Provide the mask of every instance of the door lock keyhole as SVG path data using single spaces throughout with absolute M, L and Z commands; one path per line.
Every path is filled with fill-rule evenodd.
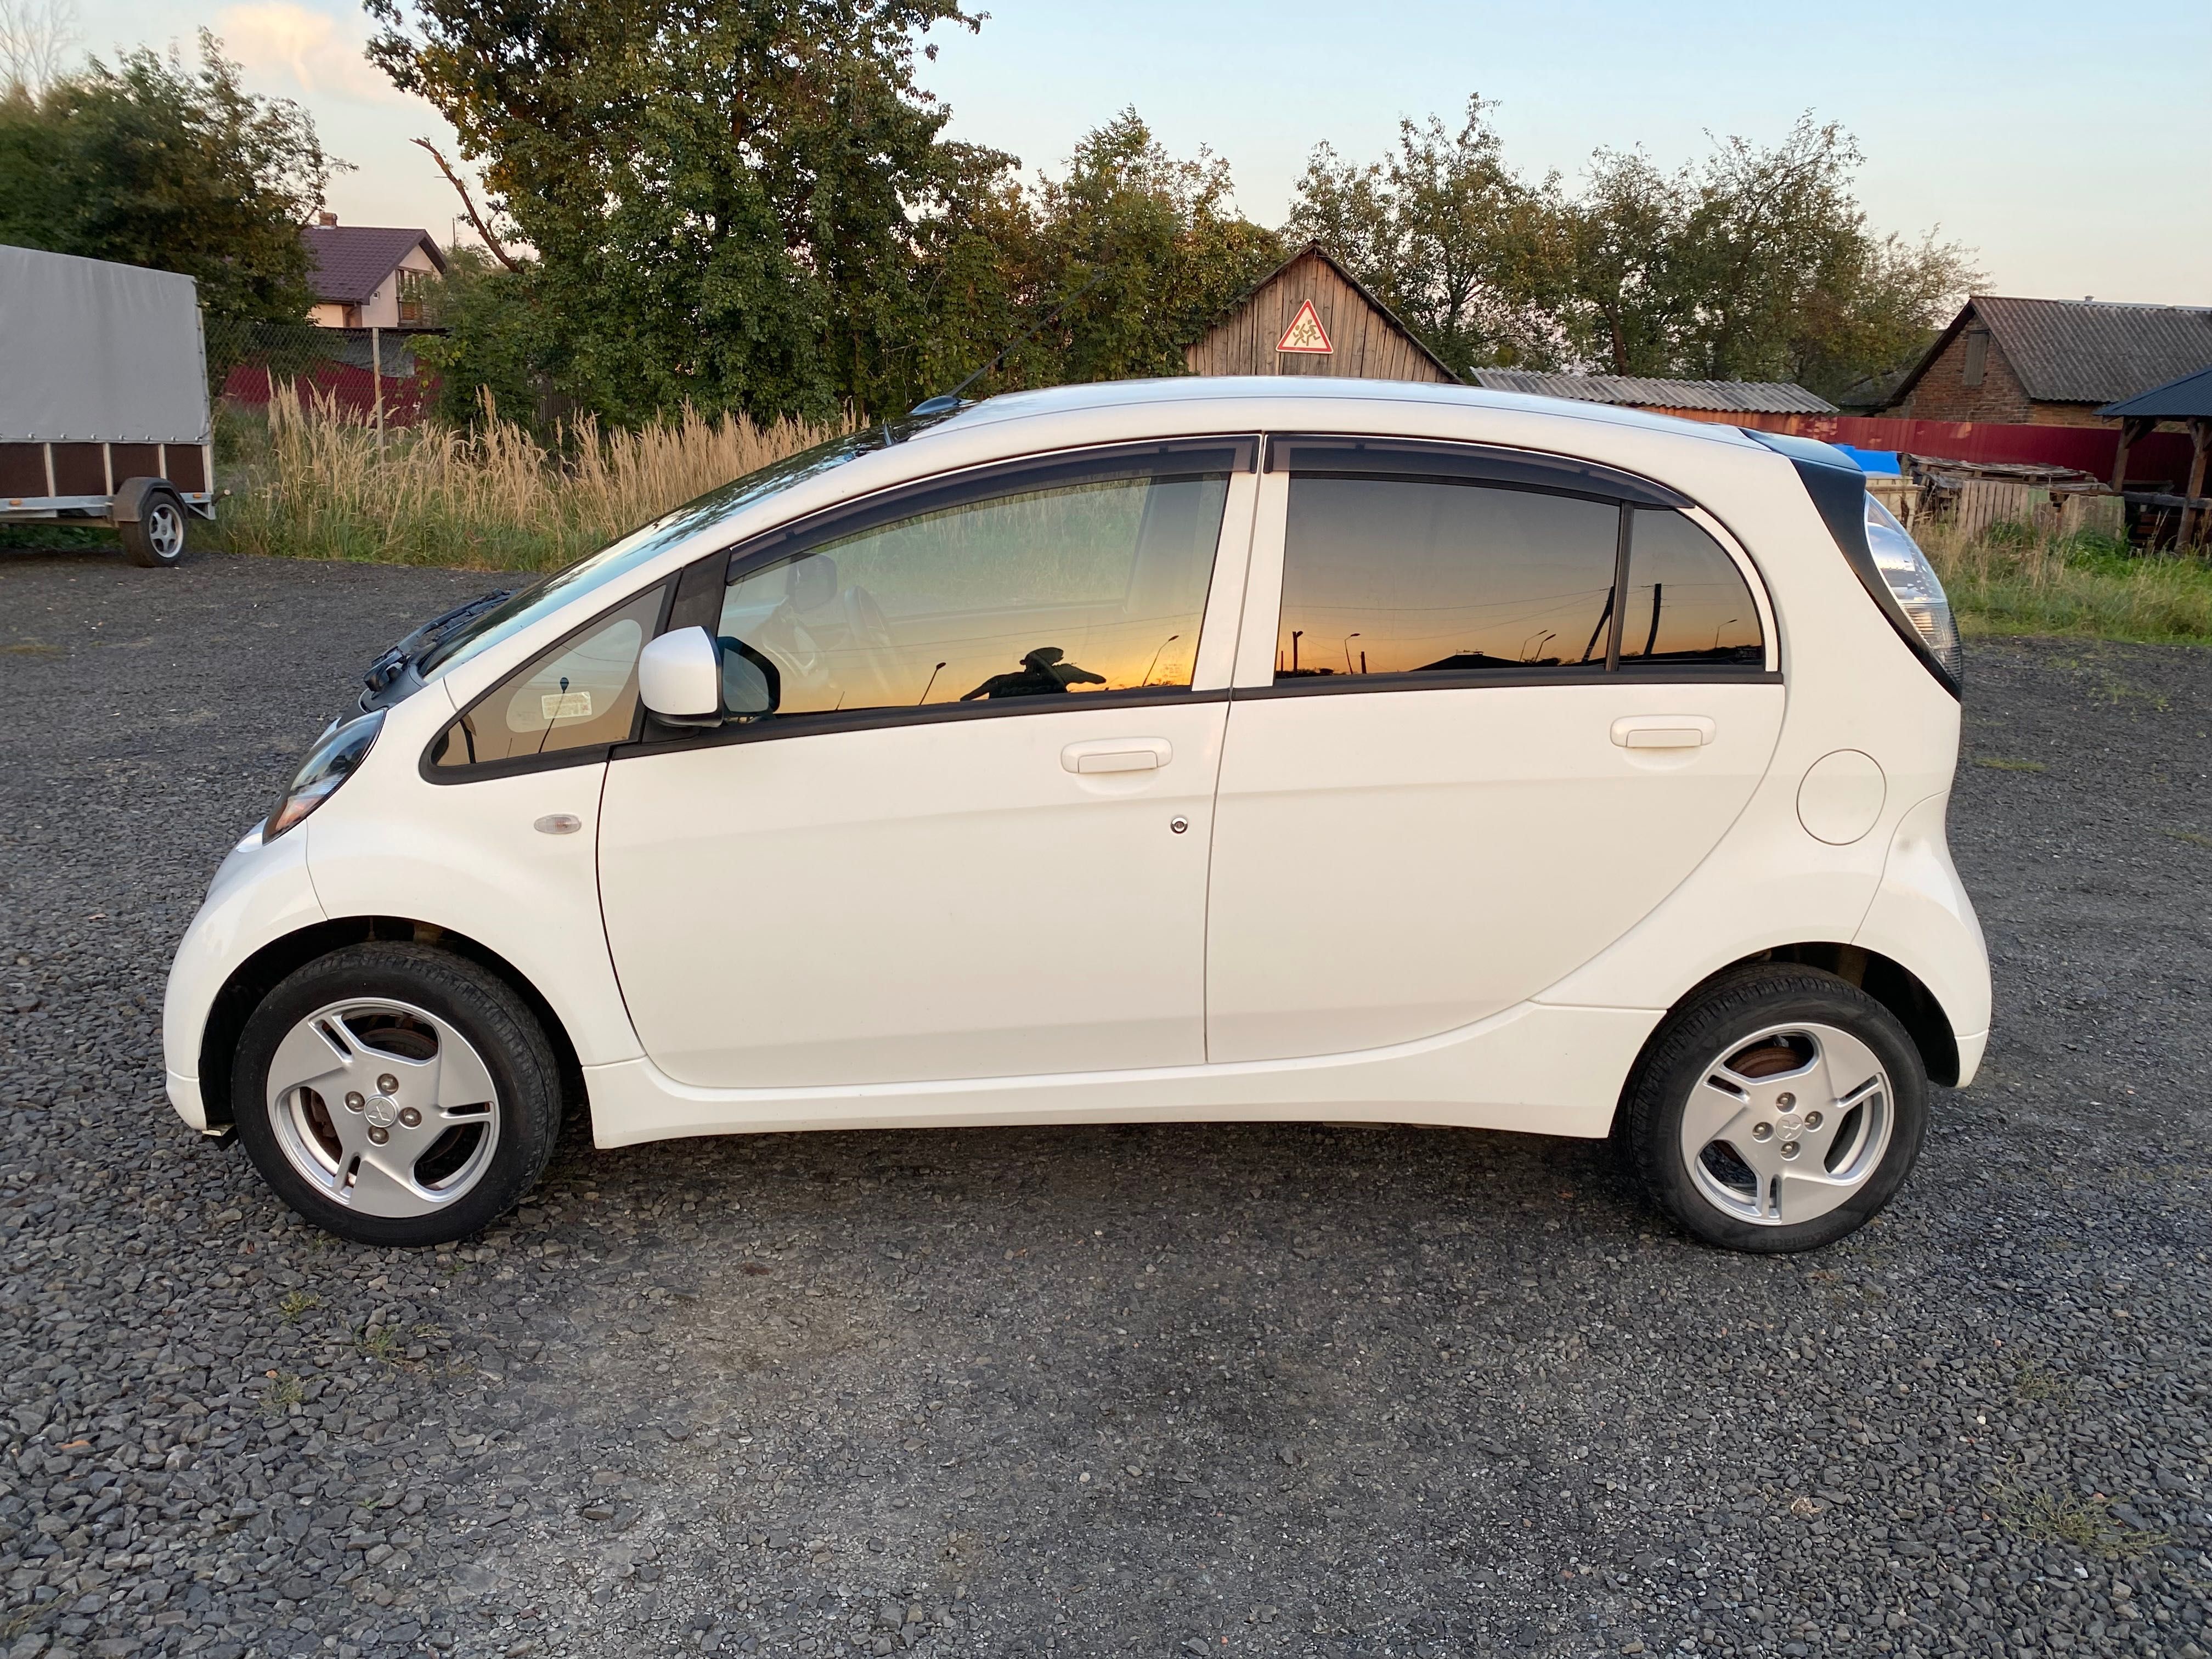
M 1169 826 L 1172 833 L 1178 835 L 1185 834 L 1190 826 L 1187 817 L 1178 815 L 1170 819 Z

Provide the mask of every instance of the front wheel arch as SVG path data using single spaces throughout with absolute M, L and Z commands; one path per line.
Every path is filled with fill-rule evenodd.
M 415 943 L 449 951 L 498 976 L 523 1000 L 551 1044 L 560 1066 L 565 1110 L 588 1108 L 588 1097 L 576 1050 L 558 1015 L 533 984 L 506 958 L 472 938 L 429 923 L 392 916 L 359 916 L 327 921 L 268 943 L 234 969 L 214 1000 L 201 1039 L 198 1076 L 210 1130 L 232 1127 L 232 1063 L 249 1018 L 273 988 L 301 967 L 343 948 L 371 941 Z

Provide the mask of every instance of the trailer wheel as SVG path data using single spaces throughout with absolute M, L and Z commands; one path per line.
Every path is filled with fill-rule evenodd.
M 187 515 L 180 500 L 167 489 L 148 490 L 140 500 L 137 519 L 119 522 L 117 526 L 126 555 L 134 564 L 147 568 L 163 568 L 176 565 L 185 549 Z

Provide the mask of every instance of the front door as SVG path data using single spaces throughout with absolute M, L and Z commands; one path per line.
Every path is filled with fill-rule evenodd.
M 1763 775 L 1779 729 L 1784 698 L 1752 588 L 1729 554 L 1661 492 L 1610 500 L 1606 478 L 1471 459 L 1462 477 L 1435 450 L 1419 454 L 1419 474 L 1391 477 L 1392 458 L 1369 447 L 1347 461 L 1317 444 L 1277 447 L 1291 467 L 1263 479 L 1262 526 L 1218 793 L 1208 946 L 1209 1057 L 1222 1062 L 1365 1050 L 1438 1035 L 1525 1000 L 1606 949 L 1676 887 L 1721 839 Z
M 1225 653 L 1210 693 L 1194 673 L 1231 480 L 1249 441 L 1066 459 L 837 519 L 731 560 L 717 627 L 726 654 L 773 664 L 781 691 L 777 714 L 698 738 L 671 737 L 617 757 L 609 768 L 599 842 L 606 931 L 626 1002 L 648 1056 L 678 1082 L 707 1087 L 832 1086 L 1188 1064 L 1202 1060 L 1206 838 L 1227 710 Z

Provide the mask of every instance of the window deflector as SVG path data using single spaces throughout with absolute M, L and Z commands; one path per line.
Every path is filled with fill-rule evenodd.
M 1182 682 L 1142 696 L 1135 686 L 1094 694 L 1120 702 L 1227 691 L 1256 471 L 1257 436 L 1229 432 L 1109 445 L 996 462 L 892 488 L 770 531 L 687 568 L 678 580 L 667 627 L 698 624 L 716 631 L 727 627 L 724 594 L 821 553 L 836 559 L 843 544 L 917 521 L 1013 500 L 1123 482 L 1147 485 L 1134 558 L 1121 586 L 1125 608 L 1166 569 L 1155 569 L 1154 531 L 1171 529 L 1186 506 L 1164 500 L 1196 484 L 1209 490 L 1219 526 L 1214 544 L 1191 545 L 1188 568 L 1197 576 L 1200 557 L 1210 562 L 1181 635 L 1194 642 Z M 1001 693 L 997 702 L 930 699 L 926 708 L 900 702 L 859 702 L 831 710 L 799 709 L 812 731 L 1023 712 L 1028 701 Z M 802 733 L 779 722 L 735 735 L 746 738 Z
M 1273 465 L 1278 439 L 1268 439 L 1271 468 L 1260 475 L 1232 685 L 1238 690 L 1271 689 L 1274 684 L 1276 626 L 1280 612 L 1284 556 L 1287 530 L 1290 471 Z M 1675 508 L 1709 533 L 1735 563 L 1753 597 L 1765 643 L 1764 672 L 1780 672 L 1779 624 L 1766 584 L 1758 565 L 1729 528 L 1702 506 L 1685 499 Z

